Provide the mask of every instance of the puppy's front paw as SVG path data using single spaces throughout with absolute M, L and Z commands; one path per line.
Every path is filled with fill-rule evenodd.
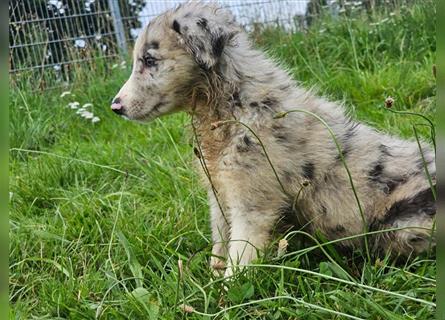
M 231 265 L 227 267 L 224 274 L 224 278 L 230 279 L 234 274 L 234 266 Z
M 210 266 L 214 275 L 216 276 L 220 276 L 223 274 L 226 267 L 225 261 L 218 257 L 214 256 L 213 255 L 210 259 Z

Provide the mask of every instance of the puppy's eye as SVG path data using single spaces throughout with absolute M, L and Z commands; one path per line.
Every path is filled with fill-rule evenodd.
M 156 66 L 157 62 L 157 59 L 152 56 L 146 56 L 141 59 L 141 60 L 145 66 L 150 67 Z

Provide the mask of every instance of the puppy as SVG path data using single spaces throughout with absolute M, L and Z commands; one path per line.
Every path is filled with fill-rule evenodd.
M 435 185 L 435 153 L 423 142 L 420 149 L 415 141 L 407 141 L 380 133 L 347 117 L 342 106 L 317 96 L 299 86 L 285 70 L 252 46 L 246 34 L 235 21 L 231 13 L 213 4 L 189 2 L 154 18 L 136 40 L 132 74 L 115 98 L 111 108 L 115 113 L 133 120 L 149 121 L 166 114 L 183 111 L 191 115 L 196 142 L 196 151 L 208 192 L 213 242 L 211 266 L 217 270 L 226 267 L 226 275 L 232 274 L 234 265 L 247 265 L 271 241 L 271 233 L 280 221 L 293 221 L 295 227 L 305 226 L 310 232 L 320 232 L 331 240 L 390 228 L 398 230 L 367 237 L 375 250 L 405 255 L 418 254 L 435 244 L 433 234 L 436 205 L 427 174 L 431 176 Z M 363 236 L 341 242 L 345 247 L 360 247 L 364 244 Z

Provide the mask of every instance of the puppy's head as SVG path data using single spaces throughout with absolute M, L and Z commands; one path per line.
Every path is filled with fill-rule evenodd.
M 216 71 L 223 67 L 228 47 L 233 46 L 236 41 L 236 36 L 240 30 L 229 12 L 214 5 L 190 2 L 153 19 L 150 23 L 141 33 L 136 42 L 133 55 L 133 69 L 131 75 L 114 99 L 111 107 L 114 112 L 133 120 L 149 121 L 159 116 L 181 110 L 189 103 L 192 89 L 198 86 L 207 73 Z

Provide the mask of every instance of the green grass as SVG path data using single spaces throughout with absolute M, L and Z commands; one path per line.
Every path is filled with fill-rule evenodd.
M 121 120 L 110 112 L 108 104 L 129 74 L 129 69 L 106 70 L 107 65 L 97 65 L 94 70 L 79 70 L 78 79 L 72 91 L 76 96 L 60 97 L 60 92 L 31 93 L 25 85 L 10 91 L 10 319 L 91 319 L 98 315 L 102 319 L 204 319 L 212 317 L 198 314 L 218 314 L 217 319 L 347 319 L 341 313 L 364 319 L 431 319 L 435 313 L 436 263 L 433 257 L 424 256 L 403 264 L 387 259 L 363 263 L 362 257 L 344 257 L 328 245 L 323 252 L 312 242 L 307 250 L 294 244 L 283 258 L 276 258 L 276 246 L 272 246 L 260 266 L 249 268 L 228 285 L 228 293 L 223 293 L 221 281 L 213 278 L 207 264 L 211 250 L 206 197 L 192 165 L 193 155 L 188 116 L 180 114 L 160 119 L 146 125 Z M 433 118 L 435 110 L 435 79 L 431 71 L 435 57 L 435 8 L 430 0 L 394 12 L 334 19 L 326 16 L 306 34 L 287 34 L 275 29 L 268 29 L 254 36 L 256 42 L 284 65 L 307 87 L 317 86 L 319 92 L 337 100 L 343 100 L 355 117 L 383 131 L 413 139 L 412 124 L 425 123 L 419 117 L 394 114 L 383 108 L 385 97 L 395 97 L 394 109 L 414 111 Z M 102 119 L 94 124 L 80 117 L 65 105 L 73 101 L 93 104 L 93 112 Z M 184 303 L 194 308 L 195 313 L 183 313 L 178 306 Z M 424 139 L 429 139 L 429 128 L 420 126 L 419 131 Z M 183 260 L 183 275 L 178 272 L 178 260 Z

